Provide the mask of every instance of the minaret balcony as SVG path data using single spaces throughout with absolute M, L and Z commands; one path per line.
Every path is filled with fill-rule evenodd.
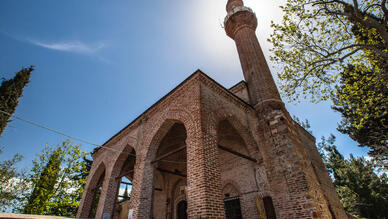
M 255 13 L 251 10 L 253 9 L 243 6 L 235 6 L 237 7 L 232 8 L 225 18 L 224 22 L 225 30 L 228 36 L 234 39 L 235 33 L 240 29 L 244 27 L 248 27 L 254 30 L 256 30 L 257 26 L 257 19 Z

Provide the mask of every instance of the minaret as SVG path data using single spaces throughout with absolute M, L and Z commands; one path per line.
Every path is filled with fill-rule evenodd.
M 258 121 L 256 128 L 251 131 L 261 138 L 260 149 L 267 178 L 269 191 L 261 192 L 269 192 L 274 204 L 275 213 L 266 215 L 273 215 L 267 218 L 276 218 L 273 214 L 276 214 L 278 218 L 347 218 L 346 214 L 341 205 L 340 201 L 322 160 L 316 147 L 314 138 L 294 122 L 285 108 L 271 74 L 255 33 L 257 26 L 257 18 L 250 8 L 245 7 L 242 0 L 228 0 L 226 8 L 228 13 L 224 22 L 226 34 L 235 41 L 239 56 L 245 80 L 247 82 L 251 105 L 256 109 Z
M 244 76 L 245 80 L 248 85 L 250 100 L 250 104 L 254 106 L 257 109 L 269 104 L 274 105 L 272 104 L 283 106 L 280 96 L 259 43 L 255 33 L 257 26 L 257 19 L 253 11 L 249 8 L 244 6 L 242 0 L 228 0 L 226 8 L 228 13 L 224 21 L 226 34 L 235 41 L 237 48 Z

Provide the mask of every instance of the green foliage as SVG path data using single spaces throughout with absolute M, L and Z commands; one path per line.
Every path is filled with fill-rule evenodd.
M 311 134 L 312 134 L 311 126 L 308 120 L 306 118 L 305 121 L 301 121 L 298 117 L 294 116 L 293 115 L 293 120 L 302 127 L 308 132 Z
M 321 141 L 317 143 L 318 152 L 319 152 L 322 159 L 324 163 L 327 163 L 326 150 L 327 146 L 329 145 L 333 145 L 336 139 L 336 138 L 333 134 L 329 134 L 331 135 L 327 138 L 323 136 L 321 137 Z
M 33 166 L 30 177 L 31 181 L 34 186 L 34 190 L 25 206 L 24 211 L 26 213 L 30 213 L 46 215 L 69 216 L 75 217 L 83 191 L 83 187 L 86 182 L 86 177 L 89 170 L 85 161 L 86 153 L 80 149 L 80 145 L 75 145 L 69 141 L 65 141 L 61 144 L 54 148 L 46 146 L 42 154 L 38 154 L 38 159 L 33 160 Z
M 339 152 L 334 144 L 334 140 L 332 137 L 328 140 L 324 139 L 321 143 L 325 151 L 325 159 L 326 166 L 331 174 L 334 182 L 334 185 L 340 198 L 342 204 L 348 213 L 357 217 L 358 218 L 384 218 L 388 213 L 387 205 L 388 207 L 388 179 L 386 174 L 377 175 L 373 163 L 364 159 L 363 157 L 356 158 L 351 155 L 349 159 L 345 159 Z
M 9 80 L 3 80 L 0 87 L 0 110 L 4 111 L 10 114 L 13 114 L 18 104 L 18 98 L 22 96 L 23 89 L 29 81 L 31 73 L 34 69 L 32 66 L 28 68 L 24 68 L 16 74 L 14 78 Z M 0 136 L 10 119 L 10 115 L 5 114 L 0 112 Z
M 43 214 L 48 211 L 49 201 L 55 192 L 55 186 L 57 183 L 60 168 L 62 161 L 60 157 L 61 149 L 58 147 L 53 151 L 48 158 L 48 163 L 42 168 L 44 169 L 38 173 L 39 177 L 35 177 L 33 180 L 34 188 L 32 193 L 28 200 L 28 202 L 24 209 L 24 213 L 29 214 L 35 214 L 39 215 Z
M 351 1 L 333 0 L 287 0 L 286 5 L 282 7 L 284 14 L 282 24 L 271 23 L 274 31 L 269 40 L 273 46 L 271 59 L 284 67 L 278 75 L 282 83 L 280 87 L 284 95 L 291 100 L 296 100 L 300 97 L 310 97 L 313 102 L 330 99 L 335 83 L 339 80 L 339 74 L 349 63 L 354 64 L 361 56 L 364 60 L 366 54 L 374 54 L 367 57 L 371 59 L 378 57 L 384 60 L 388 60 L 388 51 L 387 12 L 385 0 L 357 0 Z
M 123 196 L 124 196 L 124 200 L 128 200 L 130 197 L 128 191 L 128 187 L 126 184 L 125 190 Z
M 388 129 L 387 122 L 388 106 L 387 102 L 388 78 L 388 13 L 386 0 L 355 0 L 351 1 L 337 0 L 288 0 L 282 8 L 285 13 L 281 24 L 272 23 L 274 31 L 269 40 L 273 45 L 273 55 L 270 59 L 283 66 L 277 76 L 282 82 L 280 87 L 283 95 L 291 101 L 299 100 L 301 98 L 310 98 L 314 102 L 331 99 L 334 103 L 334 109 L 342 113 L 343 119 L 339 129 L 342 132 L 347 134 L 362 146 L 367 146 L 371 148 L 370 154 L 386 165 L 388 147 L 387 143 Z
M 26 174 L 24 170 L 19 171 L 16 166 L 23 158 L 20 154 L 15 154 L 12 159 L 0 162 L 0 211 L 5 211 L 16 208 L 19 204 L 22 199 L 23 201 L 24 194 L 28 189 L 28 185 L 25 179 Z M 2 152 L 0 149 L 0 155 Z
M 369 154 L 381 163 L 387 169 L 388 153 L 388 81 L 385 81 L 379 74 L 363 65 L 349 65 L 341 75 L 340 85 L 337 87 L 335 95 L 333 99 L 334 104 L 333 109 L 341 113 L 343 118 L 338 130 L 348 135 L 362 146 L 367 146 L 371 148 Z

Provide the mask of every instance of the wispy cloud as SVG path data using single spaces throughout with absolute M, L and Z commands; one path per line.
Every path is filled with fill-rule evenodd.
M 91 56 L 99 60 L 108 64 L 112 64 L 112 61 L 102 56 L 98 52 L 102 49 L 108 46 L 106 43 L 99 41 L 92 43 L 89 42 L 87 43 L 75 40 L 50 41 L 44 40 L 38 40 L 33 38 L 20 36 L 6 32 L 0 30 L 0 34 L 15 40 L 25 43 L 27 43 L 44 48 L 57 51 L 74 53 Z
M 58 42 L 46 42 L 35 40 L 27 40 L 31 43 L 37 46 L 53 50 L 68 52 L 80 53 L 85 54 L 93 54 L 105 47 L 105 44 L 103 43 L 88 44 L 78 41 Z

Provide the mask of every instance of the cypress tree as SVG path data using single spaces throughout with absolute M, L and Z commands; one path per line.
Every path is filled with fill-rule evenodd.
M 4 111 L 10 114 L 13 114 L 18 104 L 18 98 L 22 96 L 23 90 L 25 86 L 29 81 L 31 73 L 35 67 L 31 66 L 23 69 L 21 71 L 17 72 L 14 78 L 9 80 L 3 80 L 0 87 L 0 110 Z M 10 115 L 2 113 L 0 113 L 0 136 L 10 119 Z
M 124 195 L 124 200 L 128 200 L 130 198 L 129 195 L 128 190 L 128 186 L 126 185 L 124 193 L 123 197 Z
M 85 158 L 87 153 L 81 150 L 80 145 L 76 145 L 68 140 L 59 144 L 55 147 L 51 147 L 46 145 L 41 154 L 37 154 L 38 158 L 33 161 L 33 166 L 28 177 L 28 182 L 31 189 L 25 200 L 17 210 L 24 213 L 30 214 L 47 215 L 66 216 L 75 217 L 82 195 L 87 175 L 90 169 L 91 160 Z
M 52 153 L 48 160 L 47 164 L 42 171 L 39 177 L 34 183 L 34 188 L 32 193 L 28 200 L 27 204 L 24 208 L 24 213 L 29 214 L 36 214 L 41 215 L 50 209 L 47 209 L 47 204 L 50 200 L 54 193 L 55 186 L 58 181 L 58 177 L 62 160 L 61 157 L 61 151 L 59 147 Z

